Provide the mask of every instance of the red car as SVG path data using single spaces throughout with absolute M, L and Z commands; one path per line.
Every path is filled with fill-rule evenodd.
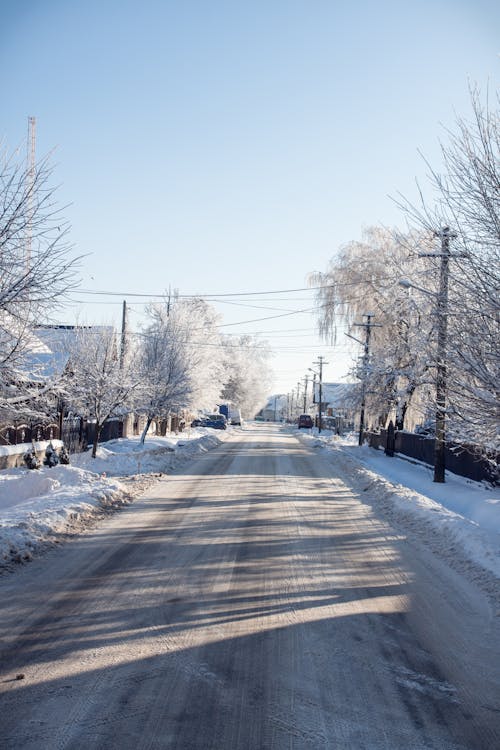
M 298 428 L 312 428 L 313 426 L 313 421 L 310 415 L 306 414 L 304 414 L 299 416 L 298 421 Z

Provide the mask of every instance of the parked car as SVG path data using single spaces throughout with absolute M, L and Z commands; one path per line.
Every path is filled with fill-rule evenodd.
M 203 420 L 203 425 L 201 426 L 210 427 L 216 429 L 227 429 L 227 422 L 223 414 L 215 414 Z
M 234 425 L 241 426 L 242 420 L 241 413 L 239 409 L 229 404 L 226 403 L 219 405 L 219 412 L 225 416 L 230 425 Z
M 216 429 L 227 429 L 227 421 L 224 415 L 220 414 L 210 414 L 194 419 L 191 423 L 191 427 L 210 427 Z
M 230 424 L 233 425 L 237 426 L 241 426 L 242 422 L 241 411 L 238 409 L 230 408 L 229 411 L 229 416 Z
M 299 416 L 298 421 L 298 428 L 308 428 L 308 429 L 313 427 L 313 421 L 310 415 L 306 414 L 303 414 Z

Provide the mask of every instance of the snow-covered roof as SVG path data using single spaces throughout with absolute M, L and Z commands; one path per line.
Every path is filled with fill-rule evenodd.
M 77 332 L 82 329 L 82 326 L 66 325 L 37 325 L 29 342 L 29 349 L 23 357 L 23 364 L 21 368 L 24 373 L 30 380 L 40 382 L 62 374 L 68 363 L 71 350 L 74 345 Z M 93 329 L 114 331 L 113 326 L 92 326 Z
M 274 408 L 281 409 L 286 407 L 287 403 L 287 394 L 277 394 L 269 397 L 268 398 L 266 405 L 263 409 L 270 410 L 274 410 Z
M 348 383 L 322 383 L 322 402 L 333 408 L 348 408 L 351 404 L 352 399 L 358 388 L 358 384 Z M 314 397 L 315 402 L 319 402 L 319 383 L 315 382 Z
M 86 326 L 64 325 L 38 325 L 35 329 L 35 334 L 51 351 L 70 352 L 74 345 L 76 336 L 81 330 L 90 329 L 97 331 L 110 332 L 115 332 L 114 326 Z

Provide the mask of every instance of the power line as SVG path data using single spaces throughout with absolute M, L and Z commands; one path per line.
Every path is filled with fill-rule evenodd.
M 222 298 L 235 297 L 243 298 L 248 297 L 293 293 L 298 292 L 308 292 L 326 289 L 334 289 L 355 286 L 359 285 L 359 279 L 350 281 L 336 281 L 333 283 L 307 287 L 260 291 L 233 292 L 229 293 L 224 292 L 220 293 L 196 293 L 186 294 L 176 293 L 176 297 L 180 299 L 204 299 L 208 301 L 218 301 Z M 88 294 L 94 296 L 119 296 L 123 298 L 138 297 L 149 299 L 165 299 L 168 293 L 166 291 L 162 293 L 148 293 L 82 289 L 77 289 L 72 292 L 76 294 Z M 378 276 L 376 280 L 378 284 L 385 281 L 396 283 L 394 276 Z
M 328 288 L 334 285 L 323 285 L 321 286 L 286 289 L 248 292 L 210 294 L 206 293 L 196 294 L 176 294 L 177 298 L 185 299 L 206 298 L 239 297 L 265 295 L 307 291 L 314 291 L 319 289 Z M 108 296 L 133 297 L 158 298 L 163 299 L 166 297 L 166 293 L 159 294 L 155 293 L 121 292 L 116 292 L 100 290 L 90 290 L 82 289 L 80 290 L 74 290 L 73 293 Z
M 170 336 L 167 339 L 169 344 L 175 344 L 188 346 L 196 348 L 219 348 L 223 350 L 232 348 L 237 349 L 241 349 L 242 345 L 238 343 L 216 342 L 212 342 L 194 341 L 184 337 Z M 278 346 L 267 346 L 266 340 L 251 342 L 254 349 L 266 351 L 272 354 L 275 351 L 306 352 L 310 350 L 317 353 L 318 345 Z M 126 336 L 145 339 L 154 338 L 154 335 L 142 332 L 136 332 L 128 331 Z M 99 331 L 91 331 L 91 333 L 99 333 Z M 344 350 L 338 349 L 334 350 L 339 352 Z
M 314 311 L 317 308 L 307 308 L 299 310 L 288 312 L 278 315 L 264 317 L 262 318 L 254 319 L 232 323 L 223 324 L 219 325 L 220 328 L 224 327 L 228 327 L 263 321 L 280 318 L 302 313 Z
M 216 300 L 221 304 L 227 304 L 235 306 L 245 307 L 264 310 L 277 311 L 283 311 L 283 308 L 269 307 L 262 305 L 255 305 L 243 302 L 239 302 L 227 300 Z M 275 300 L 278 301 L 283 301 L 281 300 Z M 213 302 L 215 300 L 210 300 Z M 289 310 L 288 310 L 290 312 L 294 312 Z
M 261 309 L 265 309 L 263 305 L 255 305 L 245 301 L 244 299 L 237 302 L 237 301 L 213 298 L 206 297 L 204 301 L 215 303 L 241 306 L 256 307 Z M 106 304 L 113 305 L 120 305 L 121 302 L 113 300 L 109 301 L 83 300 L 70 299 L 69 302 L 76 304 L 97 304 L 102 305 Z M 264 302 L 270 301 L 275 303 L 279 302 L 300 301 L 310 301 L 310 298 L 300 297 L 288 298 L 266 299 L 261 300 Z M 144 301 L 135 301 L 126 303 L 129 305 L 143 305 L 147 304 L 147 299 Z M 186 296 L 182 299 L 198 299 L 195 297 L 190 297 Z M 161 300 L 165 300 L 164 296 Z

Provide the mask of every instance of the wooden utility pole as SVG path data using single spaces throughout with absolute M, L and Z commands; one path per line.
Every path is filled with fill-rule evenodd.
M 447 358 L 446 354 L 447 336 L 447 323 L 448 289 L 450 251 L 449 245 L 450 231 L 447 226 L 440 232 L 441 244 L 440 281 L 437 305 L 438 336 L 437 345 L 436 382 L 436 420 L 434 482 L 439 483 L 445 483 L 445 464 L 446 407 L 447 387 Z
M 322 425 L 322 379 L 323 365 L 329 363 L 324 361 L 324 356 L 318 356 L 318 362 L 313 363 L 319 366 L 319 374 L 318 372 L 319 380 L 319 393 L 318 416 L 318 432 L 321 433 Z
M 304 390 L 303 413 L 305 414 L 307 411 L 307 393 L 308 377 L 306 374 L 304 381 Z
M 126 352 L 127 314 L 126 301 L 123 301 L 122 320 L 121 340 L 120 359 L 120 369 L 123 369 L 124 367 Z
M 436 408 L 434 476 L 433 481 L 437 483 L 444 483 L 446 466 L 445 453 L 446 427 L 447 372 L 447 330 L 448 308 L 449 262 L 452 255 L 450 251 L 450 240 L 457 237 L 456 233 L 451 232 L 449 227 L 445 227 L 434 234 L 441 239 L 441 253 L 423 253 L 419 257 L 440 257 L 440 267 L 439 290 L 437 298 L 437 324 L 438 328 L 436 364 Z
M 363 360 L 362 394 L 360 418 L 360 425 L 359 430 L 358 445 L 361 446 L 363 442 L 364 422 L 365 418 L 366 396 L 366 392 L 369 358 L 369 351 L 371 332 L 372 327 L 381 327 L 381 324 L 372 323 L 373 313 L 368 313 L 363 315 L 366 319 L 366 322 L 360 323 L 354 323 L 355 326 L 365 327 L 365 336 Z

